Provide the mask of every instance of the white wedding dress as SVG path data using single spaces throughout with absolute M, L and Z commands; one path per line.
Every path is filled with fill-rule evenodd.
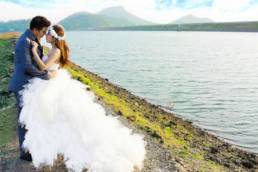
M 22 95 L 21 102 L 22 109 L 20 114 L 19 123 L 24 124 L 27 130 L 23 144 L 24 149 L 30 152 L 33 160 L 32 162 L 35 167 L 39 167 L 42 165 L 52 165 L 58 154 L 63 154 L 66 166 L 69 170 L 79 172 L 84 168 L 89 169 L 89 172 L 132 172 L 135 165 L 141 170 L 146 154 L 144 136 L 138 133 L 133 133 L 132 130 L 126 127 L 115 117 L 111 115 L 107 115 L 105 109 L 99 104 L 96 101 L 94 93 L 86 90 L 87 86 L 72 78 L 68 71 L 62 68 L 58 69 L 59 64 L 54 64 L 47 70 L 57 70 L 58 72 L 55 78 L 48 80 L 44 80 L 37 78 L 32 78 L 19 93 Z M 44 55 L 43 59 L 44 61 L 48 58 Z

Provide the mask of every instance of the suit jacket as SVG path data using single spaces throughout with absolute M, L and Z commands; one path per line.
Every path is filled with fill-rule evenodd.
M 40 57 L 42 58 L 43 56 L 43 49 L 38 40 L 31 30 L 27 29 L 20 37 L 16 43 L 14 61 L 14 72 L 9 83 L 9 87 L 8 90 L 12 92 L 17 92 L 21 90 L 26 83 L 28 83 L 28 80 L 32 78 L 33 77 L 37 77 L 46 80 L 50 79 L 48 75 L 48 74 L 47 70 L 41 71 L 39 69 L 36 63 L 33 59 L 32 48 L 31 40 L 36 41 L 39 45 L 37 50 Z

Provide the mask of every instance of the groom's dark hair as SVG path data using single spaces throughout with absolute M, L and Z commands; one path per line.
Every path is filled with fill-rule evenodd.
M 32 19 L 30 23 L 30 29 L 33 30 L 35 28 L 39 30 L 40 30 L 45 27 L 49 27 L 51 24 L 51 23 L 46 17 L 42 16 L 36 16 L 33 18 Z

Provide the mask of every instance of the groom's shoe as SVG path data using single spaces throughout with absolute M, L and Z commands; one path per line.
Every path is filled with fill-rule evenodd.
M 24 153 L 24 152 L 20 154 L 20 159 L 31 162 L 32 160 L 31 154 L 28 152 Z

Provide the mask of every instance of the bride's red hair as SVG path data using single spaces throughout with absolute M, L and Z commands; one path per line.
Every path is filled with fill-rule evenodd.
M 60 62 L 61 67 L 62 67 L 66 66 L 70 64 L 69 56 L 70 50 L 65 40 L 60 40 L 56 39 L 55 44 L 56 47 L 60 49 L 61 53 Z M 53 25 L 53 29 L 54 29 L 58 36 L 64 36 L 65 32 L 63 27 L 60 25 Z

